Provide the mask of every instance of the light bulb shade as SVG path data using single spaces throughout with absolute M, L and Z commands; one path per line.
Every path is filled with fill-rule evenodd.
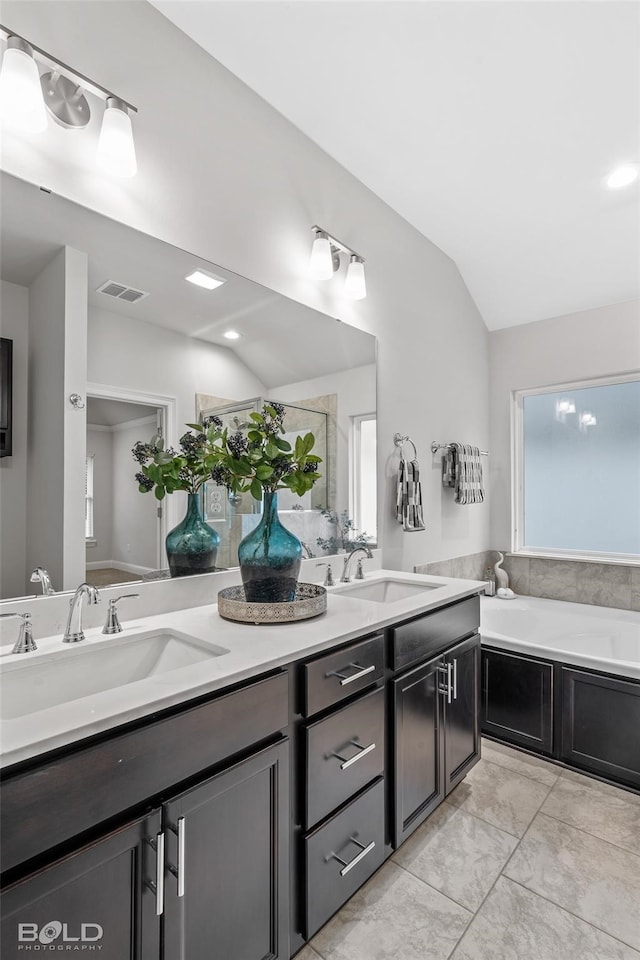
M 9 45 L 5 51 L 0 72 L 0 116 L 6 125 L 22 132 L 34 133 L 43 131 L 47 125 L 47 118 L 40 83 L 39 71 L 28 44 L 14 37 L 9 37 Z
M 108 173 L 122 177 L 134 177 L 137 171 L 137 166 L 131 121 L 125 103 L 111 97 L 107 99 L 97 150 L 97 161 L 100 167 Z
M 313 277 L 317 279 L 330 279 L 333 275 L 333 257 L 330 242 L 326 235 L 318 233 L 315 238 L 313 244 L 310 259 L 310 271 Z
M 366 286 L 364 268 L 364 262 L 359 258 L 352 255 L 347 271 L 345 282 L 345 294 L 354 301 L 366 298 Z

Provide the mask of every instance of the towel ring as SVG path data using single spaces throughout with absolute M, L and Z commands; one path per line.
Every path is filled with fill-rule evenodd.
M 413 459 L 417 460 L 417 449 L 415 444 L 411 437 L 396 433 L 393 439 L 396 446 L 401 448 L 401 456 L 403 456 L 403 452 L 402 448 L 404 443 L 407 442 L 411 444 L 413 448 Z

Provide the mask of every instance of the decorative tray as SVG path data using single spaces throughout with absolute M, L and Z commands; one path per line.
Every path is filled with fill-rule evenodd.
M 260 624 L 292 622 L 318 616 L 326 611 L 327 601 L 326 590 L 323 586 L 307 583 L 297 583 L 295 599 L 291 601 L 270 603 L 266 602 L 246 602 L 244 586 L 235 586 L 226 588 L 218 592 L 218 612 L 224 619 L 247 623 Z

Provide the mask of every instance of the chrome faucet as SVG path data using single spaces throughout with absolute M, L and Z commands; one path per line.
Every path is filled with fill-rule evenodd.
M 78 586 L 73 597 L 70 601 L 70 610 L 65 632 L 63 638 L 63 643 L 73 643 L 81 641 L 86 638 L 82 629 L 82 608 L 83 598 L 86 596 L 88 604 L 96 604 L 101 600 L 98 590 L 94 587 L 85 582 Z
M 12 654 L 19 654 L 31 652 L 37 650 L 37 646 L 33 638 L 31 618 L 31 613 L 6 613 L 0 614 L 1 618 L 19 618 L 22 620 L 17 641 L 12 649 Z
M 45 568 L 40 567 L 36 567 L 33 571 L 30 577 L 30 583 L 40 583 L 42 587 L 42 591 L 43 595 L 55 595 L 55 589 L 53 588 L 49 573 Z
M 122 599 L 136 598 L 140 596 L 137 592 L 133 594 L 125 595 L 112 599 L 108 600 L 108 612 L 106 621 L 102 631 L 102 634 L 111 635 L 122 632 L 122 627 L 118 616 L 117 605 Z
M 349 570 L 351 561 L 357 554 L 364 553 L 365 557 L 369 559 L 373 559 L 373 555 L 369 547 L 365 545 L 362 545 L 357 547 L 346 556 L 340 580 L 341 583 L 346 583 L 350 582 Z M 356 579 L 363 579 L 362 560 L 360 559 L 357 566 Z

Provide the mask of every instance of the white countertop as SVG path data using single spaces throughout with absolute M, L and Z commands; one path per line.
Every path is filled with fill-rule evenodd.
M 482 582 L 428 576 L 381 569 L 367 575 L 364 583 L 388 578 L 437 588 L 392 602 L 377 602 L 348 596 L 348 592 L 340 593 L 341 585 L 328 589 L 326 613 L 314 619 L 285 624 L 256 626 L 226 621 L 219 616 L 216 603 L 123 621 L 123 633 L 105 637 L 97 627 L 85 631 L 87 639 L 76 645 L 63 645 L 60 634 L 37 640 L 39 650 L 25 655 L 4 654 L 0 659 L 0 681 L 8 692 L 20 672 L 32 670 L 35 682 L 47 682 L 47 666 L 52 663 L 58 667 L 94 648 L 113 649 L 113 658 L 127 639 L 144 632 L 170 629 L 227 652 L 156 676 L 124 683 L 107 690 L 78 698 L 76 689 L 68 702 L 1 720 L 0 765 L 4 767 L 38 755 L 258 675 L 347 641 L 479 592 L 485 586 Z

